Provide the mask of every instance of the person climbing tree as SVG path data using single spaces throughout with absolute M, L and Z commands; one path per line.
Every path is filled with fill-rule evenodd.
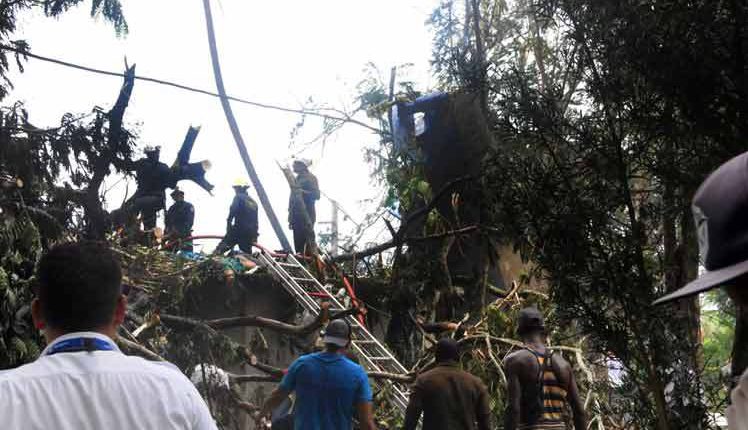
M 506 357 L 504 364 L 508 385 L 507 409 L 505 415 L 505 430 L 521 429 L 534 430 L 559 430 L 566 429 L 563 413 L 568 402 L 573 414 L 575 430 L 586 429 L 586 419 L 582 403 L 571 366 L 563 357 L 548 350 L 544 344 L 545 329 L 542 315 L 534 306 L 520 310 L 517 332 L 524 343 L 524 347 Z
M 303 253 L 314 245 L 315 240 L 314 225 L 316 221 L 316 214 L 315 203 L 320 197 L 320 192 L 317 179 L 309 170 L 306 162 L 299 160 L 295 160 L 292 165 L 294 173 L 296 173 L 296 187 L 291 192 L 289 203 L 289 226 L 293 231 L 294 241 L 294 245 L 296 252 Z M 299 199 L 297 193 L 302 194 Z
M 153 230 L 156 226 L 157 212 L 165 208 L 165 190 L 173 181 L 171 171 L 167 165 L 159 161 L 160 155 L 160 146 L 147 146 L 144 150 L 146 157 L 132 162 L 125 166 L 127 170 L 135 171 L 136 175 L 137 188 L 135 194 L 123 204 L 120 213 L 128 219 L 139 214 L 145 230 Z
M 177 188 L 170 195 L 175 200 L 174 204 L 170 207 L 166 213 L 165 222 L 165 232 L 169 240 L 177 240 L 182 241 L 179 248 L 188 251 L 193 251 L 192 243 L 183 241 L 191 235 L 194 221 L 194 207 L 191 203 L 184 201 L 184 192 Z
M 221 254 L 231 249 L 237 244 L 242 252 L 250 253 L 252 249 L 252 244 L 256 242 L 258 235 L 258 204 L 246 193 L 249 186 L 246 180 L 238 179 L 233 186 L 235 192 L 235 196 L 231 204 L 227 221 L 226 233 L 223 239 L 216 248 L 215 252 Z

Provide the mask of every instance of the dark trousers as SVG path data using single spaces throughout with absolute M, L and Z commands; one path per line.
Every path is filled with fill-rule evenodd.
M 297 253 L 304 253 L 306 248 L 311 246 L 316 240 L 314 230 L 307 235 L 307 230 L 303 227 L 299 225 L 293 225 L 293 231 L 294 247 Z M 307 246 L 307 236 L 312 240 L 312 243 Z
M 256 242 L 257 237 L 256 233 L 251 230 L 246 230 L 233 227 L 227 231 L 226 234 L 216 248 L 215 253 L 224 253 L 237 245 L 242 252 L 248 253 L 252 253 L 252 244 Z
M 120 210 L 128 221 L 139 214 L 142 220 L 143 226 L 145 230 L 150 230 L 156 227 L 157 214 L 159 210 L 163 209 L 163 200 L 160 196 L 140 195 L 135 194 L 132 198 L 125 202 Z

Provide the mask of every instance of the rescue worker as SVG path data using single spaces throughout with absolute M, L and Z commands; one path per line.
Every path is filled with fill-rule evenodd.
M 191 203 L 184 201 L 184 192 L 177 188 L 170 195 L 175 203 L 167 210 L 165 218 L 165 232 L 169 240 L 178 240 L 183 242 L 179 245 L 181 250 L 192 251 L 193 247 L 191 242 L 186 242 L 183 240 L 191 236 L 194 219 L 194 207 Z
M 126 170 L 135 171 L 136 175 L 137 189 L 133 196 L 125 202 L 120 210 L 127 218 L 140 214 L 145 231 L 155 229 L 158 210 L 165 209 L 165 188 L 174 186 L 171 171 L 167 165 L 159 161 L 160 155 L 160 146 L 147 146 L 144 150 L 146 157 L 135 161 L 126 166 Z
M 560 354 L 555 354 L 544 346 L 545 329 L 542 315 L 535 307 L 520 310 L 517 331 L 524 343 L 524 347 L 506 357 L 504 364 L 508 385 L 508 397 L 504 429 L 509 430 L 523 429 L 532 430 L 566 430 L 563 412 L 567 404 L 571 407 L 575 430 L 583 430 L 587 428 L 584 410 L 571 366 Z
M 320 192 L 317 179 L 309 170 L 306 162 L 299 160 L 295 160 L 292 165 L 294 173 L 296 173 L 296 188 L 292 189 L 289 204 L 289 227 L 293 230 L 294 246 L 297 253 L 304 253 L 307 247 L 311 248 L 314 244 L 315 240 L 314 225 L 316 221 L 316 214 L 315 203 L 320 197 Z M 311 225 L 307 225 L 305 218 L 305 211 Z M 301 193 L 301 199 L 296 199 L 296 193 Z
M 226 234 L 215 250 L 216 253 L 222 254 L 238 245 L 241 251 L 247 253 L 251 253 L 252 249 L 252 244 L 256 242 L 258 235 L 258 204 L 246 193 L 249 186 L 246 180 L 241 179 L 236 181 L 233 187 L 235 192 L 235 196 L 231 204 L 227 221 Z

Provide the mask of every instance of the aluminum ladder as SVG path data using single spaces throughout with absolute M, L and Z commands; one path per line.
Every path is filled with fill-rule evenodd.
M 347 310 L 336 297 L 335 292 L 321 284 L 299 261 L 293 254 L 274 254 L 262 249 L 257 256 L 270 272 L 306 311 L 315 316 L 319 315 L 321 301 L 328 301 L 330 305 L 330 312 Z M 345 318 L 351 327 L 351 345 L 352 349 L 360 359 L 362 367 L 367 371 L 384 372 L 396 374 L 405 374 L 409 372 L 382 343 L 378 340 L 352 315 Z M 374 385 L 381 389 L 385 387 L 390 390 L 394 404 L 401 411 L 403 418 L 408 401 L 409 391 L 406 384 L 389 380 L 374 381 Z

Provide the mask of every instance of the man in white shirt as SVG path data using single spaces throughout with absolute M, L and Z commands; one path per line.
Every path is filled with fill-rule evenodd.
M 692 209 L 697 233 L 701 262 L 707 271 L 684 287 L 657 300 L 655 305 L 694 295 L 718 287 L 723 287 L 738 308 L 745 312 L 748 308 L 748 151 L 724 163 L 703 182 L 693 198 Z M 731 403 L 727 410 L 728 426 L 730 430 L 748 430 L 748 370 L 746 370 L 731 394 Z
M 66 430 L 103 429 L 111 430 L 126 429 L 179 429 L 214 430 L 216 426 L 205 403 L 189 380 L 172 364 L 147 361 L 141 358 L 122 354 L 114 342 L 118 328 L 124 319 L 127 304 L 125 296 L 121 294 L 121 268 L 115 255 L 106 245 L 92 242 L 59 244 L 42 257 L 37 270 L 38 286 L 37 297 L 32 304 L 32 315 L 37 328 L 42 329 L 48 345 L 39 358 L 34 362 L 0 374 L 0 427 L 4 429 L 62 429 Z

